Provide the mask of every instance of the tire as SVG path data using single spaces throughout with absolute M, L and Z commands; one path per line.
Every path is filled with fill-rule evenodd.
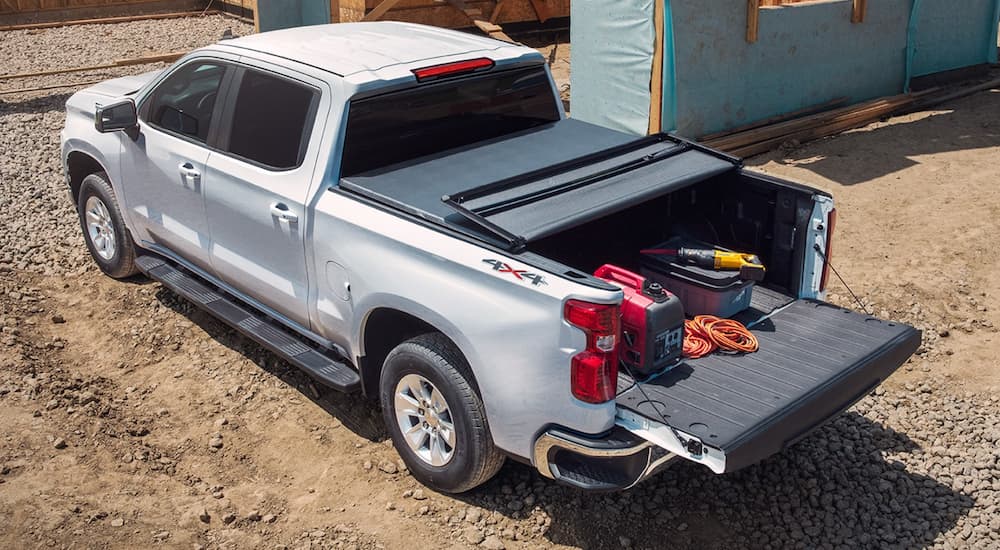
M 473 385 L 474 380 L 467 362 L 455 345 L 446 337 L 437 332 L 413 337 L 394 348 L 387 356 L 380 376 L 380 392 L 383 417 L 396 449 L 415 478 L 432 489 L 446 493 L 461 493 L 477 487 L 494 476 L 503 464 L 505 458 L 494 446 L 482 401 Z M 413 396 L 421 389 L 432 402 L 430 407 L 414 409 L 420 401 Z M 449 455 L 448 425 L 453 428 Z M 412 441 L 403 433 L 406 426 L 410 428 Z M 439 444 L 436 456 L 433 449 L 435 437 Z M 416 443 L 417 439 L 426 440 L 426 447 Z
M 119 279 L 133 276 L 139 272 L 135 265 L 135 250 L 133 241 L 124 223 L 119 204 L 105 173 L 95 173 L 85 177 L 81 184 L 77 206 L 79 218 L 87 247 L 93 259 L 104 273 L 113 278 Z

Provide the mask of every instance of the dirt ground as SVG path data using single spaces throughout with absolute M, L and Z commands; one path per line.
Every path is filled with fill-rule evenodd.
M 689 548 L 913 546 L 1000 546 L 996 471 L 1000 337 L 1000 265 L 992 249 L 1000 228 L 1000 90 L 993 90 L 838 136 L 748 160 L 752 167 L 832 192 L 839 210 L 833 265 L 877 316 L 911 323 L 924 330 L 925 346 L 874 398 L 786 453 L 726 480 L 685 464 L 624 495 L 587 495 L 551 484 L 526 466 L 508 462 L 497 478 L 467 495 L 446 497 L 423 488 L 408 474 L 386 438 L 374 403 L 319 390 L 287 365 L 157 285 L 146 280 L 116 281 L 103 277 L 93 265 L 68 259 L 84 246 L 59 180 L 57 147 L 63 97 L 13 96 L 0 101 L 0 135 L 5 160 L 29 158 L 44 164 L 37 197 L 13 183 L 18 173 L 2 171 L 4 231 L 30 240 L 21 250 L 0 255 L 0 548 L 110 548 L 391 548 L 680 547 Z M 47 205 L 32 215 L 60 229 L 36 243 L 10 219 L 11 204 L 29 195 Z M 975 416 L 963 457 L 953 451 L 954 414 Z M 13 132 L 15 117 L 24 117 L 45 135 L 41 147 L 25 146 Z M 568 43 L 554 57 L 561 91 L 568 97 Z M 838 281 L 830 299 L 848 307 L 853 301 Z M 847 515 L 841 506 L 864 499 L 872 506 Z M 898 483 L 900 499 L 878 500 Z M 856 523 L 838 523 L 837 515 L 857 516 Z

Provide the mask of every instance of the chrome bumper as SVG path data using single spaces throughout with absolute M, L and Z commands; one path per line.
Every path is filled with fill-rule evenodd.
M 592 439 L 554 428 L 545 432 L 536 440 L 533 450 L 533 464 L 542 475 L 565 484 L 588 490 L 606 491 L 627 489 L 641 482 L 677 456 L 618 428 L 604 438 Z

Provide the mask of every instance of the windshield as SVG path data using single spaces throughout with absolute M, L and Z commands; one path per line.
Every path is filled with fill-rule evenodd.
M 543 65 L 425 85 L 350 102 L 341 175 L 345 177 L 509 134 L 560 120 L 559 109 Z

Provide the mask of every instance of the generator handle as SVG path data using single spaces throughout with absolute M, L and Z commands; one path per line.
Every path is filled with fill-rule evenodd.
M 604 264 L 594 272 L 595 277 L 619 283 L 640 292 L 643 290 L 643 286 L 645 282 L 645 277 L 615 265 Z

